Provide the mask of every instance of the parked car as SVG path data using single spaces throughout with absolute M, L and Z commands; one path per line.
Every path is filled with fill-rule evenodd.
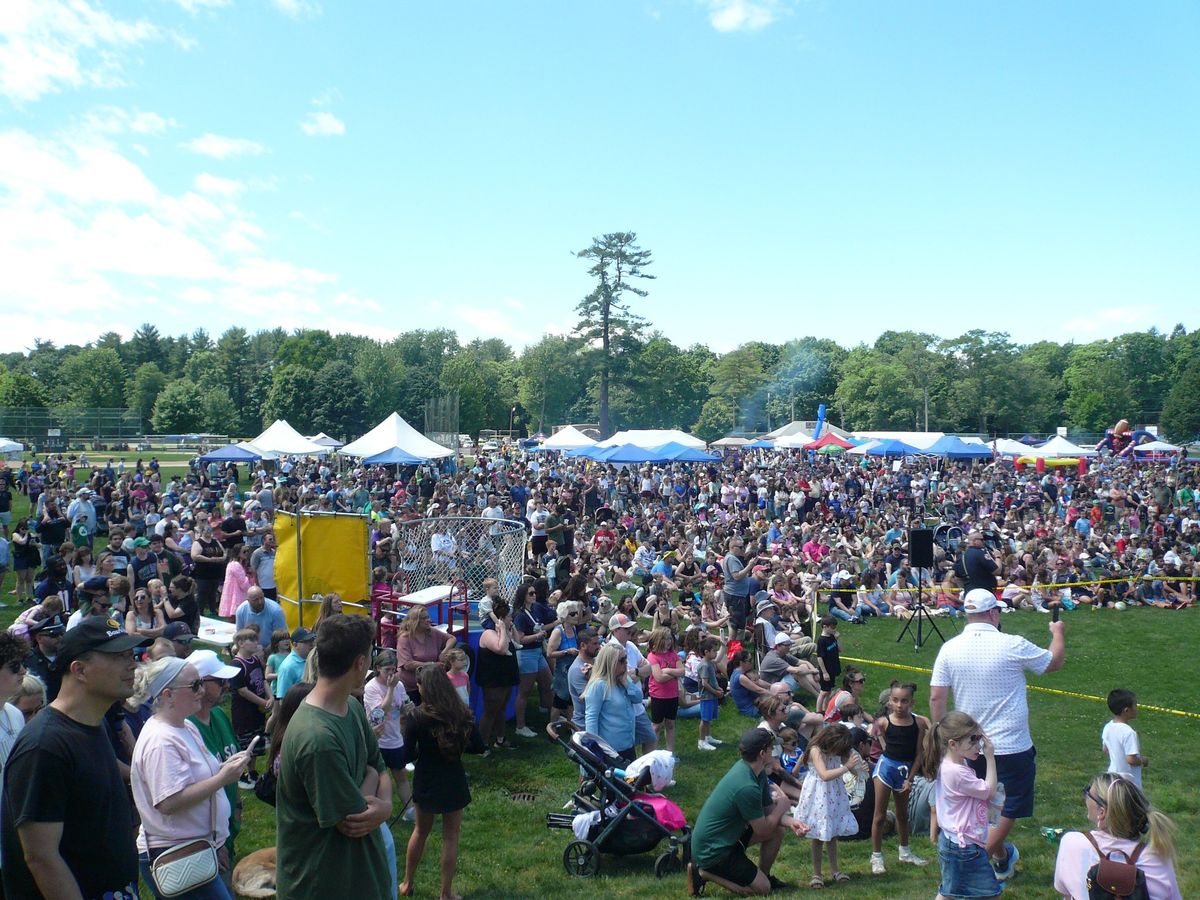
M 499 442 L 495 440 L 490 440 L 482 445 L 481 449 L 484 451 L 498 451 L 501 446 Z

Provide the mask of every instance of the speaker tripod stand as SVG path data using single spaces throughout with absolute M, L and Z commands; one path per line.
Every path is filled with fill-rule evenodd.
M 912 614 L 897 638 L 897 642 L 902 641 L 915 621 L 916 625 L 914 633 L 914 650 L 920 650 L 929 636 L 923 629 L 926 622 L 944 643 L 945 639 L 933 616 L 928 610 L 923 601 L 923 588 L 922 569 L 916 569 L 917 577 L 917 601 L 912 610 Z

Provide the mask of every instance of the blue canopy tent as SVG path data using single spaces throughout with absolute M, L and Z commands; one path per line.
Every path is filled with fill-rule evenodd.
M 415 456 L 398 447 L 392 447 L 373 456 L 367 457 L 362 460 L 365 465 L 416 465 L 428 462 L 428 458 Z
M 986 445 L 969 443 L 954 435 L 944 435 L 923 452 L 927 454 L 944 457 L 951 459 L 976 459 L 991 458 L 993 454 L 991 449 Z
M 655 448 L 653 452 L 657 454 L 665 461 L 682 462 L 713 462 L 721 460 L 718 454 L 712 454 L 674 442 L 670 442 L 659 447 Z
M 913 456 L 922 454 L 924 451 L 898 440 L 892 439 L 880 440 L 876 445 L 866 450 L 866 455 L 879 457 L 902 456 Z
M 757 439 L 744 446 L 743 449 L 751 450 L 756 449 L 774 449 L 775 446 L 773 442 L 761 439 Z
M 638 447 L 632 444 L 624 444 L 614 447 L 607 448 L 595 458 L 605 462 L 630 464 L 669 461 L 657 451 Z
M 232 444 L 203 455 L 199 458 L 202 463 L 215 462 L 226 462 L 241 463 L 257 461 L 263 458 L 262 453 L 256 453 L 238 444 Z

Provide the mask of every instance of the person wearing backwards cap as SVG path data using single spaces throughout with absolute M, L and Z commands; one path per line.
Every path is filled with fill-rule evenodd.
M 109 594 L 108 578 L 104 576 L 94 576 L 83 583 L 78 596 L 79 606 L 67 621 L 66 628 L 70 630 L 78 626 L 85 618 L 97 616 L 107 617 L 111 614 L 112 600 Z
M 187 719 L 199 711 L 205 682 L 197 667 L 188 660 L 170 656 L 143 666 L 137 673 L 134 702 L 151 701 L 153 713 L 140 732 L 131 762 L 131 783 L 135 804 L 141 819 L 137 837 L 138 860 L 142 876 L 158 898 L 161 894 L 151 864 L 164 852 L 177 844 L 203 840 L 218 848 L 219 870 L 228 870 L 231 862 L 225 847 L 232 809 L 225 787 L 236 782 L 249 759 L 249 752 L 239 751 L 221 762 L 206 748 L 197 726 Z M 232 900 L 232 896 L 220 878 L 215 879 L 177 896 L 191 900 Z M 223 667 L 204 666 L 220 675 Z
M 956 709 L 972 716 L 995 747 L 996 772 L 1006 791 L 999 825 L 990 829 L 987 848 L 1000 881 L 1012 876 L 1019 855 L 1015 846 L 1005 841 L 1017 818 L 1029 818 L 1033 813 L 1036 750 L 1029 730 L 1025 672 L 1046 673 L 1060 670 L 1065 660 L 1064 622 L 1050 622 L 1051 642 L 1048 650 L 1038 647 L 1022 637 L 1000 633 L 1000 605 L 991 591 L 977 587 L 966 592 L 963 605 L 967 621 L 962 633 L 943 644 L 934 665 L 931 680 L 930 710 L 932 722 L 940 722 L 946 713 L 948 695 L 952 693 Z M 976 771 L 983 778 L 982 765 Z
M 109 707 L 133 695 L 135 668 L 133 649 L 149 641 L 126 633 L 120 622 L 96 616 L 88 618 L 61 638 L 54 663 L 63 680 L 57 697 L 23 729 L 14 746 L 5 770 L 0 819 L 4 892 L 9 897 L 79 900 L 106 896 L 118 900 L 136 900 L 138 875 L 132 813 L 112 743 L 102 722 Z

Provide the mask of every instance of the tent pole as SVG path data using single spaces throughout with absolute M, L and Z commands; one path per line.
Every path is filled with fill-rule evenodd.
M 296 541 L 297 587 L 298 619 L 301 627 L 305 627 L 304 614 L 304 599 L 301 537 L 301 515 L 298 509 L 295 515 L 295 526 L 294 530 Z

